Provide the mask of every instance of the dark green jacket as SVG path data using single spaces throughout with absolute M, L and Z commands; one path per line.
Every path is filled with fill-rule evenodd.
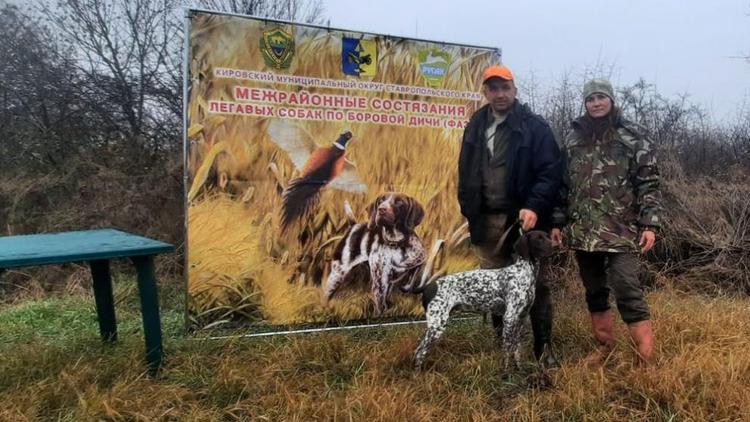
M 599 141 L 585 135 L 579 122 L 573 122 L 573 129 L 564 144 L 563 151 L 566 166 L 561 200 L 553 213 L 553 226 L 565 228 L 565 239 L 570 248 L 584 251 L 617 252 L 638 252 L 639 232 L 647 227 L 656 228 L 661 224 L 661 199 L 656 156 L 653 146 L 638 126 L 624 119 L 619 119 L 614 129 L 609 129 Z

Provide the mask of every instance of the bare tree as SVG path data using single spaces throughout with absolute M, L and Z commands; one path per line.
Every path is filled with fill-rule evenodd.
M 557 86 L 549 90 L 544 101 L 542 102 L 541 111 L 546 117 L 558 139 L 562 142 L 568 135 L 571 129 L 571 122 L 580 114 L 582 105 L 581 94 L 580 94 L 583 83 L 574 82 L 570 71 L 565 71 L 558 81 Z
M 736 122 L 728 129 L 728 144 L 730 145 L 732 153 L 738 162 L 745 168 L 750 169 L 750 105 L 746 99 L 742 106 L 738 109 Z
M 50 24 L 74 53 L 73 57 L 78 71 L 87 81 L 83 95 L 104 99 L 111 105 L 99 111 L 99 117 L 122 139 L 134 147 L 148 147 L 155 154 L 160 148 L 177 146 L 179 137 L 172 135 L 163 138 L 161 128 L 169 127 L 171 133 L 178 133 L 181 111 L 180 91 L 171 75 L 180 74 L 181 62 L 175 60 L 172 46 L 181 44 L 182 35 L 172 13 L 178 4 L 176 0 L 136 0 L 125 2 L 114 0 L 61 0 L 56 7 L 43 5 L 42 9 L 49 18 Z
M 542 91 L 541 83 L 537 77 L 537 73 L 535 70 L 531 69 L 527 74 L 522 77 L 517 77 L 516 84 L 518 88 L 519 95 L 534 111 L 538 111 L 538 108 Z
M 108 224 L 145 233 L 153 232 L 178 242 L 181 235 L 179 217 L 182 211 L 181 182 L 183 55 L 183 0 L 39 0 L 30 8 L 24 9 L 0 0 L 0 58 L 0 148 L 2 156 L 15 158 L 0 166 L 0 209 L 0 219 L 8 232 L 33 232 Z M 322 8 L 319 1 L 292 0 L 275 2 L 206 2 L 210 6 L 292 20 L 319 21 Z
M 197 7 L 202 7 L 214 10 L 263 17 L 267 17 L 299 22 L 318 24 L 322 24 L 324 8 L 320 0 L 311 0 L 307 1 L 299 0 L 202 0 L 196 0 L 190 4 Z
M 78 70 L 87 82 L 85 96 L 106 99 L 110 106 L 101 109 L 99 118 L 132 148 L 150 151 L 151 158 L 156 159 L 160 151 L 175 153 L 181 144 L 180 132 L 182 109 L 182 52 L 183 28 L 178 11 L 183 3 L 179 0 L 61 0 L 54 6 L 42 2 L 39 7 L 49 18 L 49 23 L 71 50 Z M 281 1 L 255 0 L 205 0 L 194 2 L 195 5 L 221 10 L 293 20 L 316 22 L 321 19 L 322 7 L 320 1 L 285 0 Z
M 0 45 L 0 93 L 0 130 L 3 134 L 0 144 L 0 155 L 14 158 L 13 163 L 7 162 L 3 167 L 15 171 L 33 172 L 37 171 L 46 172 L 61 167 L 70 156 L 80 153 L 80 137 L 96 124 L 91 112 L 92 103 L 84 100 L 82 80 L 77 76 L 74 64 L 68 57 L 71 51 L 62 48 L 56 44 L 48 28 L 16 6 L 4 5 L 0 14 L 0 36 L 3 41 Z

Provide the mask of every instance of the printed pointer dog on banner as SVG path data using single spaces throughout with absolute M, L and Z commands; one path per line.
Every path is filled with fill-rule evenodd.
M 274 120 L 269 124 L 268 132 L 273 142 L 288 154 L 296 169 L 300 171 L 299 175 L 291 180 L 282 194 L 281 228 L 284 232 L 289 226 L 313 210 L 318 203 L 321 191 L 325 186 L 357 193 L 366 193 L 366 186 L 360 179 L 354 166 L 345 159 L 345 151 L 348 144 L 352 140 L 353 136 L 351 132 L 345 131 L 331 145 L 324 147 L 318 147 L 314 141 L 312 136 L 293 121 L 283 120 Z

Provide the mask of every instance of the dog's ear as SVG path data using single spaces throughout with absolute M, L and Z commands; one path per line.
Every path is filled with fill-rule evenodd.
M 407 210 L 405 218 L 405 222 L 407 229 L 412 230 L 421 223 L 424 217 L 424 210 L 420 203 L 413 198 L 409 197 L 406 198 L 407 206 Z
M 376 200 L 367 207 L 368 215 L 369 217 L 367 226 L 368 230 L 373 230 L 376 226 L 376 222 L 377 212 L 378 206 L 382 203 L 384 199 L 384 195 L 381 195 L 376 198 Z
M 516 242 L 514 246 L 514 252 L 522 258 L 528 260 L 532 257 L 530 255 L 529 234 L 523 234 Z
M 553 255 L 555 251 L 555 248 L 546 232 L 540 231 L 535 231 L 530 233 L 529 232 L 529 237 L 533 236 L 530 241 L 531 245 L 531 249 L 533 250 L 532 255 L 536 258 L 545 258 Z

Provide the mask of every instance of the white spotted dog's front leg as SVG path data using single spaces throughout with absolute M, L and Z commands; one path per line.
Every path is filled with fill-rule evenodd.
M 521 320 L 520 316 L 522 307 L 517 304 L 513 304 L 509 303 L 506 307 L 503 324 L 503 341 L 504 363 L 505 370 L 508 370 L 508 361 L 512 358 L 516 368 L 520 367 L 521 359 L 520 337 L 521 331 Z
M 441 335 L 437 329 L 429 326 L 415 352 L 414 361 L 414 366 L 417 371 L 422 370 L 423 365 L 428 351 L 431 346 L 436 340 Z
M 429 306 L 426 313 L 427 329 L 422 339 L 415 352 L 414 361 L 415 370 L 421 370 L 423 366 L 426 356 L 431 346 L 441 338 L 445 331 L 447 324 L 450 310 L 443 308 L 439 306 Z M 434 302 L 429 305 L 434 305 Z

